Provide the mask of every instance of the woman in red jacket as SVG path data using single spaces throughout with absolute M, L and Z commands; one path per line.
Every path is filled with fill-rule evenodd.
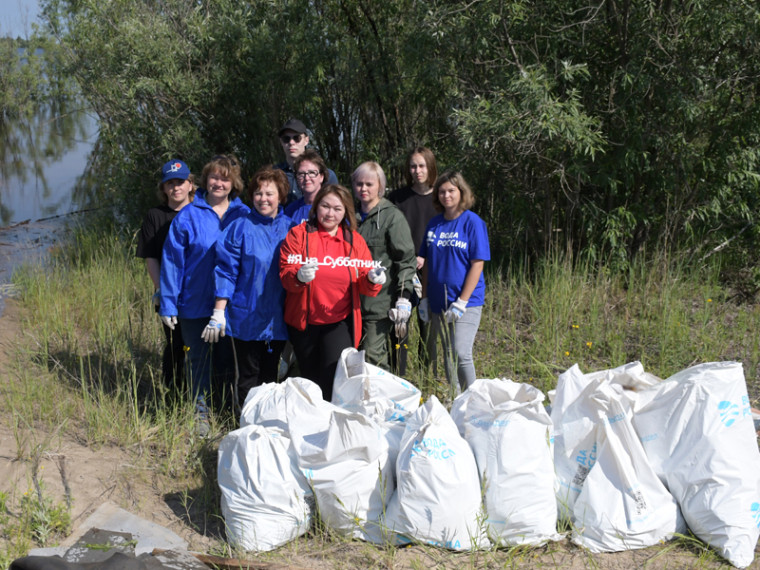
M 316 194 L 308 220 L 290 230 L 281 247 L 280 256 L 280 277 L 286 291 L 285 320 L 302 377 L 315 381 L 321 387 L 324 399 L 331 400 L 334 375 L 341 352 L 349 346 L 358 347 L 361 336 L 361 307 L 359 295 L 376 296 L 386 279 L 385 269 L 374 262 L 364 239 L 352 229 L 357 227 L 352 194 L 340 185 L 327 185 Z

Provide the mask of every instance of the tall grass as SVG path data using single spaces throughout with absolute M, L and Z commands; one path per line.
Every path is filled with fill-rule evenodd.
M 194 436 L 193 407 L 188 400 L 171 400 L 161 380 L 159 356 L 163 341 L 159 321 L 150 302 L 152 288 L 141 260 L 135 260 L 131 241 L 111 234 L 79 231 L 70 245 L 61 248 L 45 268 L 25 268 L 13 277 L 19 291 L 23 325 L 12 368 L 14 378 L 0 387 L 0 408 L 13 418 L 20 454 L 33 452 L 36 428 L 45 433 L 72 433 L 92 446 L 115 445 L 139 450 L 139 455 L 177 488 L 197 489 L 183 495 L 190 522 L 205 531 L 221 528 L 215 474 L 215 439 L 201 440 Z M 752 404 L 757 405 L 760 313 L 756 306 L 729 303 L 729 293 L 721 285 L 719 264 L 692 270 L 662 257 L 635 263 L 627 274 L 621 275 L 556 256 L 529 270 L 488 268 L 486 304 L 475 346 L 475 364 L 478 377 L 506 377 L 535 385 L 545 392 L 555 387 L 557 375 L 577 362 L 585 372 L 641 360 L 648 371 L 664 378 L 694 363 L 718 360 L 739 360 L 744 363 Z M 410 349 L 408 379 L 420 387 L 425 395 L 436 394 L 444 401 L 450 397 L 448 383 L 420 365 L 415 349 Z M 234 424 L 221 418 L 215 423 L 217 437 Z M 418 346 L 415 329 L 408 346 Z

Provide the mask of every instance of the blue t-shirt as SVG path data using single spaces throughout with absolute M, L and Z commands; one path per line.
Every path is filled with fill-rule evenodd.
M 486 224 L 479 216 L 467 209 L 454 220 L 446 220 L 443 214 L 436 215 L 429 223 L 418 255 L 426 258 L 427 274 L 427 294 L 432 312 L 439 313 L 445 311 L 447 307 L 459 297 L 472 261 L 477 260 L 490 261 L 490 249 Z M 479 280 L 467 304 L 468 307 L 480 306 L 484 305 L 485 283 L 482 272 Z
M 293 202 L 284 208 L 285 215 L 291 219 L 296 226 L 308 220 L 309 214 L 313 204 L 305 204 L 304 198 L 302 197 Z

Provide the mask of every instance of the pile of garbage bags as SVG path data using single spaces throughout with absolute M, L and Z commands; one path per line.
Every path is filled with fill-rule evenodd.
M 556 390 L 549 393 L 551 406 L 538 388 L 506 379 L 480 379 L 455 399 L 449 412 L 433 395 L 422 405 L 420 391 L 408 381 L 364 362 L 364 353 L 348 348 L 342 355 L 335 378 L 333 402 L 325 402 L 317 385 L 300 377 L 251 389 L 241 414 L 240 428 L 228 434 L 219 445 L 218 476 L 228 540 L 240 549 L 269 551 L 307 532 L 316 514 L 327 527 L 343 535 L 379 544 L 423 543 L 461 551 L 501 546 L 536 545 L 563 538 L 556 526 L 563 520 L 573 542 L 597 553 L 649 547 L 689 529 L 739 569 L 751 564 L 760 531 L 760 458 L 742 366 L 734 361 L 693 366 L 663 381 L 646 372 L 639 362 L 585 375 L 576 365 L 559 376 Z

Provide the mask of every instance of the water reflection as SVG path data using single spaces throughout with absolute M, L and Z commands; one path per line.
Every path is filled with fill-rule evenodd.
M 81 102 L 55 101 L 39 107 L 31 118 L 7 119 L 0 124 L 0 226 L 7 226 L 29 219 L 34 220 L 69 213 L 78 209 L 72 194 L 79 178 L 85 170 L 88 158 L 97 136 L 97 122 L 93 116 L 81 110 Z

